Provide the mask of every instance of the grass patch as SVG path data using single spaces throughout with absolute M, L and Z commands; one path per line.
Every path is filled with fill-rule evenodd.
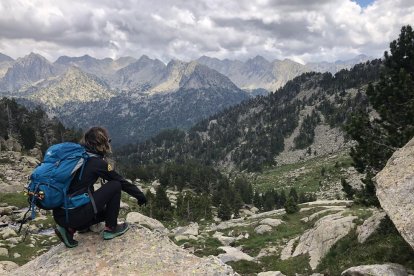
M 357 235 L 354 231 L 336 243 L 317 268 L 317 271 L 326 275 L 340 275 L 342 271 L 350 267 L 356 266 L 391 262 L 400 264 L 410 269 L 414 269 L 414 251 L 399 234 L 392 225 L 388 225 L 391 223 L 386 221 L 381 224 L 381 228 L 374 234 L 363 244 L 358 243 L 357 239 Z
M 293 164 L 282 165 L 274 168 L 265 169 L 263 173 L 257 176 L 254 181 L 255 185 L 255 188 L 262 192 L 272 188 L 278 191 L 285 189 L 287 193 L 290 187 L 294 187 L 299 192 L 315 192 L 322 190 L 329 189 L 329 183 L 340 181 L 341 177 L 345 177 L 345 173 L 340 169 L 352 167 L 352 160 L 346 151 L 333 156 L 317 157 L 306 161 Z
M 309 255 L 299 255 L 301 256 L 293 257 L 285 261 L 280 260 L 279 256 L 267 256 L 260 259 L 260 262 L 262 267 L 262 271 L 280 271 L 284 274 L 289 276 L 292 275 L 298 275 L 295 273 L 306 275 L 311 275 L 311 268 L 309 265 Z
M 312 225 L 300 221 L 302 214 L 298 213 L 282 216 L 285 222 L 278 226 L 272 231 L 267 233 L 261 234 L 256 234 L 252 228 L 248 239 L 243 239 L 235 242 L 235 246 L 242 246 L 244 252 L 252 256 L 257 256 L 262 248 L 273 245 L 277 245 L 283 241 L 281 240 L 285 240 L 293 238 L 301 234 Z
M 9 164 L 14 163 L 8 158 L 0 158 L 0 164 Z
M 15 192 L 17 193 L 0 193 L 0 202 L 5 203 L 6 203 L 10 206 L 15 206 L 19 208 L 29 207 L 27 196 L 20 192 L 21 193 Z
M 9 256 L 0 256 L 0 261 L 12 261 L 18 264 L 18 265 L 22 265 L 28 262 L 34 258 L 42 254 L 48 250 L 54 245 L 59 244 L 57 243 L 61 242 L 56 239 L 50 239 L 50 236 L 46 236 L 44 237 L 40 236 L 36 236 L 37 240 L 34 247 L 29 247 L 30 241 L 29 236 L 25 241 L 18 244 L 14 247 L 9 249 Z M 21 255 L 20 257 L 16 258 L 13 257 L 14 253 L 17 253 Z M 40 252 L 38 251 L 44 248 L 44 251 Z M 43 241 L 43 245 L 41 244 Z
M 241 261 L 233 262 L 235 261 L 227 262 L 228 266 L 229 265 L 237 272 L 242 275 L 257 275 L 255 274 L 262 271 L 262 268 L 260 264 L 254 262 L 243 260 L 239 260 Z
M 217 238 L 208 237 L 208 238 L 196 241 L 197 240 L 182 240 L 174 243 L 177 243 L 175 244 L 185 247 L 183 248 L 188 248 L 193 247 L 194 249 L 194 255 L 201 257 L 213 255 L 216 256 L 222 253 L 226 252 L 222 250 L 217 247 L 223 246 L 222 245 L 219 240 L 215 239 Z

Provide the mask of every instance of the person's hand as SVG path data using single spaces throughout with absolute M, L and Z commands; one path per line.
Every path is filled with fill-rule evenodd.
M 147 200 L 144 194 L 142 194 L 138 197 L 137 198 L 138 204 L 139 206 L 146 205 L 147 201 Z

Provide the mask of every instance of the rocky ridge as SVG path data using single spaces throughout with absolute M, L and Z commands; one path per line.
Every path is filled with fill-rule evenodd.
M 101 237 L 95 233 L 91 234 L 87 234 L 76 236 L 79 241 L 79 246 L 70 250 L 65 248 L 63 244 L 58 245 L 43 255 L 12 272 L 15 275 L 43 275 L 47 274 L 62 275 L 81 275 L 87 272 L 96 275 L 237 275 L 230 267 L 224 264 L 214 257 L 199 258 L 178 247 L 174 244 L 165 236 L 137 226 L 131 226 L 131 229 L 121 237 L 108 241 L 102 241 Z
M 377 174 L 375 178 L 376 182 L 376 193 L 382 207 L 393 222 L 404 239 L 414 248 L 414 138 L 412 138 L 404 147 L 396 151 L 388 161 L 383 170 Z

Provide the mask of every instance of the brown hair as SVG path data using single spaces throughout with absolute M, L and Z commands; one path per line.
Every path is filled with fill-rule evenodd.
M 86 132 L 80 142 L 80 143 L 84 145 L 90 149 L 102 154 L 105 155 L 112 152 L 111 146 L 110 145 L 110 141 L 108 132 L 105 128 L 101 127 L 92 127 Z

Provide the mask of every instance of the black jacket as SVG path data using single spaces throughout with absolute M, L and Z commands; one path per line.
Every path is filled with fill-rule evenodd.
M 100 178 L 107 181 L 115 180 L 121 182 L 122 190 L 137 199 L 140 205 L 146 203 L 146 199 L 144 194 L 140 191 L 138 187 L 125 180 L 122 176 L 117 173 L 101 155 L 95 154 L 94 152 L 95 156 L 88 159 L 84 167 L 81 178 L 79 180 L 79 176 L 81 172 L 81 169 L 79 169 L 74 178 L 69 188 L 68 195 L 75 195 L 86 192 L 89 187 L 93 194 L 93 184 Z

